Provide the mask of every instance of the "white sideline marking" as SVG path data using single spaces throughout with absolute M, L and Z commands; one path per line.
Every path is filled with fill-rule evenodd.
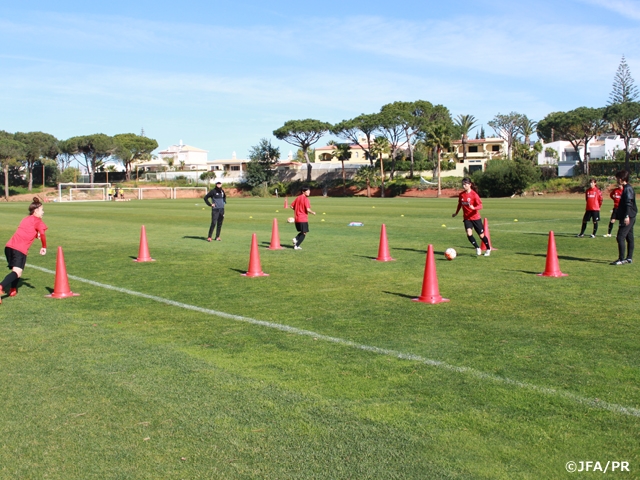
M 264 321 L 204 308 L 170 300 L 160 297 L 100 283 L 68 274 L 69 279 L 114 291 L 151 300 L 173 306 L 206 314 L 278 330 L 285 332 L 309 337 L 378 354 L 416 362 L 446 370 L 471 376 L 481 380 L 488 380 L 514 386 L 550 396 L 563 398 L 579 404 L 620 414 L 640 417 L 640 409 L 610 403 L 594 398 L 585 397 L 569 392 L 519 381 L 484 372 L 468 367 L 462 367 L 408 353 L 360 344 L 352 341 L 326 335 L 281 324 Z M 27 263 L 27 266 L 46 273 L 55 274 L 55 271 Z

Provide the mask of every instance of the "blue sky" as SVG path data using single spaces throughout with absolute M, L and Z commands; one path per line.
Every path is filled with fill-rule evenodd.
M 619 61 L 624 53 L 637 86 L 640 82 L 640 0 L 591 0 L 519 2 L 497 0 L 440 2 L 408 0 L 396 3 L 376 1 L 335 1 L 315 2 L 238 0 L 234 2 L 116 0 L 109 2 L 24 0 L 0 7 L 0 128 L 9 131 L 46 131 L 61 139 L 81 134 L 140 132 L 141 128 L 163 148 L 180 141 L 208 150 L 210 159 L 230 158 L 232 151 L 245 158 L 250 147 L 290 119 L 314 118 L 334 123 L 364 113 L 376 112 L 384 103 L 422 99 L 446 105 L 453 115 L 472 114 L 485 124 L 496 114 L 516 111 L 538 120 L 553 111 L 606 105 Z M 284 157 L 294 148 L 274 139 Z

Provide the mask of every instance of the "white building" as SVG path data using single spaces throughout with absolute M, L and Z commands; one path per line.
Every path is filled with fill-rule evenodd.
M 181 139 L 178 145 L 172 145 L 158 153 L 155 159 L 138 164 L 147 171 L 159 171 L 174 170 L 187 171 L 191 170 L 196 171 L 204 171 L 208 170 L 207 155 L 208 151 L 188 145 L 183 144 Z

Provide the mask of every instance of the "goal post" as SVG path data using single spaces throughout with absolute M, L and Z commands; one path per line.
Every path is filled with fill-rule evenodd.
M 140 200 L 157 199 L 173 199 L 173 187 L 168 187 L 146 188 L 142 187 L 144 188 L 140 188 Z
M 69 201 L 104 201 L 108 200 L 107 190 L 111 187 L 111 183 L 60 183 L 58 186 L 58 202 Z
M 174 199 L 189 198 L 203 198 L 208 191 L 206 187 L 174 187 Z

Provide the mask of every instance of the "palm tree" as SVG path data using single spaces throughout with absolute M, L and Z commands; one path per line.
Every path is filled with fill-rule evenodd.
M 437 123 L 428 133 L 427 145 L 435 149 L 437 157 L 438 195 L 437 193 L 438 198 L 441 194 L 441 154 L 443 150 L 448 150 L 451 145 L 450 132 L 446 125 L 442 123 Z
M 374 156 L 378 156 L 380 161 L 381 188 L 381 197 L 386 196 L 384 191 L 385 187 L 384 181 L 385 179 L 383 161 L 383 154 L 390 152 L 390 144 L 387 138 L 380 136 L 382 137 L 376 137 L 371 147 L 371 151 Z
M 328 146 L 330 145 L 335 147 L 332 152 L 332 156 L 340 161 L 341 161 L 342 167 L 343 192 L 343 196 L 346 196 L 346 178 L 344 165 L 344 161 L 351 159 L 351 151 L 349 143 L 338 143 L 333 140 L 328 142 Z
M 467 144 L 469 131 L 475 126 L 477 122 L 476 118 L 472 115 L 458 115 L 455 121 L 456 126 L 458 126 L 460 130 L 463 149 L 463 161 L 466 161 L 467 155 Z
M 524 143 L 528 148 L 530 144 L 530 138 L 532 134 L 536 131 L 537 122 L 529 119 L 524 114 L 519 125 L 519 131 L 524 137 Z

